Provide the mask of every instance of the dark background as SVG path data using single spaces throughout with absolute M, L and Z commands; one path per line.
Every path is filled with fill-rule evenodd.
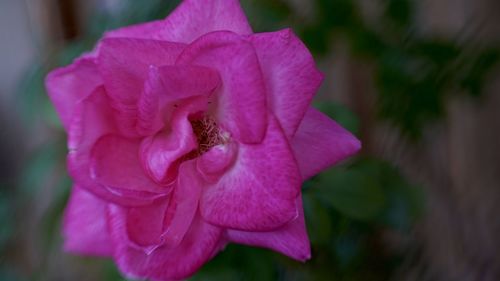
M 192 280 L 344 280 L 349 281 L 396 280 L 423 281 L 500 280 L 500 66 L 500 2 L 496 0 L 246 0 L 242 3 L 255 32 L 271 31 L 290 26 L 309 47 L 326 77 L 315 102 L 316 106 L 336 119 L 362 140 L 363 150 L 358 156 L 304 183 L 304 203 L 308 228 L 313 248 L 313 259 L 302 264 L 267 250 L 232 245 L 212 261 L 206 264 Z M 1 0 L 0 8 L 0 280 L 122 280 L 110 260 L 74 256 L 61 252 L 60 219 L 72 184 L 65 171 L 65 135 L 43 88 L 43 78 L 51 68 L 68 64 L 84 51 L 90 50 L 104 30 L 165 17 L 179 1 L 159 0 L 136 1 L 130 0 Z

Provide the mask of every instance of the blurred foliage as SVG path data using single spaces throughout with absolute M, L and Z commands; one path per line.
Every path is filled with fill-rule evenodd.
M 248 2 L 263 9 L 280 9 L 272 14 L 276 17 L 262 21 L 257 11 L 250 19 L 257 31 L 266 31 L 284 27 L 290 24 L 316 56 L 328 55 L 339 41 L 347 41 L 352 58 L 374 68 L 374 77 L 377 88 L 377 108 L 379 117 L 392 123 L 407 137 L 416 140 L 420 137 L 423 127 L 430 122 L 437 120 L 445 115 L 445 100 L 455 93 L 464 93 L 478 97 L 482 92 L 482 86 L 490 71 L 500 60 L 500 45 L 485 46 L 478 43 L 477 38 L 463 38 L 449 39 L 426 35 L 419 31 L 415 17 L 415 0 L 371 0 L 371 6 L 380 8 L 379 14 L 367 16 L 363 11 L 361 3 L 367 1 L 343 0 L 316 0 L 311 3 L 315 12 L 306 19 L 300 14 L 294 14 L 285 0 L 256 0 Z
M 254 29 L 261 32 L 292 26 L 317 58 L 328 55 L 338 42 L 347 42 L 352 59 L 372 66 L 377 92 L 376 108 L 381 119 L 389 121 L 408 137 L 418 139 L 425 125 L 444 116 L 445 101 L 455 92 L 480 97 L 485 79 L 500 58 L 499 48 L 474 45 L 474 40 L 456 40 L 426 37 L 416 29 L 414 1 L 408 0 L 373 0 L 380 8 L 380 14 L 371 19 L 364 15 L 358 1 L 350 0 L 317 0 L 310 2 L 314 9 L 308 16 L 292 7 L 284 0 L 243 0 L 242 4 Z M 424 197 L 419 188 L 412 185 L 390 163 L 364 155 L 331 169 L 304 183 L 303 198 L 307 224 L 313 251 L 313 259 L 304 264 L 293 261 L 279 254 L 266 250 L 232 244 L 207 265 L 191 280 L 388 280 L 414 245 L 409 242 L 397 250 L 388 248 L 384 239 L 385 234 L 411 239 L 412 226 L 424 209 Z M 6 246 L 14 240 L 17 232 L 15 219 L 12 215 L 20 212 L 46 190 L 45 186 L 51 186 L 51 202 L 41 215 L 40 235 L 34 243 L 41 245 L 42 261 L 31 275 L 16 271 L 2 255 L 0 262 L 0 280 L 50 280 L 49 266 L 50 252 L 61 252 L 60 223 L 63 209 L 68 197 L 70 181 L 65 172 L 65 137 L 59 122 L 43 88 L 43 80 L 47 72 L 55 66 L 68 64 L 83 52 L 90 50 L 105 30 L 165 17 L 180 1 L 151 0 L 143 1 L 123 0 L 116 10 L 103 9 L 95 14 L 80 38 L 53 52 L 46 60 L 35 62 L 21 83 L 20 100 L 23 106 L 26 126 L 40 122 L 48 124 L 54 138 L 34 153 L 26 166 L 15 195 L 8 189 L 0 192 L 0 250 L 15 252 Z M 336 104 L 317 101 L 315 105 L 355 134 L 359 134 L 359 119 L 346 107 Z M 80 263 L 98 266 L 104 280 L 123 280 L 111 261 L 76 258 Z
M 389 229 L 397 235 L 404 236 L 410 235 L 412 225 L 422 211 L 422 196 L 418 189 L 408 184 L 392 166 L 379 160 L 360 158 L 353 162 L 330 170 L 316 177 L 307 183 L 303 193 L 304 207 L 308 229 L 312 245 L 313 259 L 303 264 L 289 259 L 271 251 L 238 245 L 230 245 L 212 261 L 205 266 L 192 280 L 316 280 L 320 281 L 335 280 L 388 280 L 392 271 L 397 268 L 405 253 L 384 253 L 383 245 L 377 239 L 383 229 Z

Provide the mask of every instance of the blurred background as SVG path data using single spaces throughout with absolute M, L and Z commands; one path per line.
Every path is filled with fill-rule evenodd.
M 308 46 L 326 77 L 315 101 L 317 107 L 337 120 L 362 140 L 363 150 L 358 156 L 317 176 L 304 184 L 304 203 L 313 252 L 312 260 L 302 264 L 267 250 L 232 245 L 205 266 L 191 280 L 336 280 L 357 281 L 386 280 L 450 281 L 459 280 L 500 280 L 500 0 L 243 0 L 242 4 L 255 32 L 271 31 L 290 26 Z M 69 64 L 77 56 L 90 49 L 105 30 L 164 17 L 178 4 L 179 0 L 0 0 L 0 212 L 0 280 L 123 280 L 110 260 L 72 256 L 61 250 L 60 221 L 71 185 L 65 169 L 66 138 L 44 89 L 43 79 L 47 72 L 55 67 Z

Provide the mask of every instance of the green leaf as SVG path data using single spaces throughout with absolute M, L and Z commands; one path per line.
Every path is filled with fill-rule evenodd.
M 327 209 L 318 201 L 314 195 L 313 190 L 303 192 L 303 205 L 306 219 L 307 223 L 308 232 L 310 235 L 310 239 L 313 244 L 318 245 L 327 245 L 330 241 L 332 237 L 333 233 L 332 229 L 333 227 L 331 217 Z
M 401 175 L 397 168 L 386 162 L 376 159 L 362 159 L 356 163 L 354 168 L 365 174 L 377 179 L 384 192 L 386 200 L 386 205 L 379 218 L 379 222 L 394 229 L 402 231 L 408 231 L 421 213 L 423 206 L 423 202 L 424 198 L 421 190 L 410 183 Z
M 36 195 L 36 194 L 44 184 L 46 184 L 50 177 L 54 177 L 54 173 L 65 175 L 65 171 L 57 169 L 59 167 L 63 167 L 65 152 L 66 152 L 64 143 L 58 143 L 54 142 L 42 146 L 32 154 L 27 164 L 22 172 L 21 180 L 19 186 L 23 196 L 29 197 Z
M 482 93 L 485 80 L 487 76 L 495 66 L 499 64 L 500 58 L 500 48 L 493 48 L 491 49 L 485 50 L 478 54 L 476 58 L 469 60 L 472 62 L 468 68 L 463 76 L 462 80 L 460 81 L 460 85 L 463 89 L 467 90 L 470 95 L 474 96 L 478 96 Z
M 328 52 L 329 48 L 329 44 L 330 30 L 326 26 L 318 25 L 314 25 L 307 27 L 303 28 L 301 32 L 301 38 L 304 42 L 307 47 L 315 54 L 324 55 Z
M 362 252 L 362 245 L 360 237 L 351 233 L 348 235 L 344 235 L 337 238 L 334 243 L 335 247 L 334 250 L 340 267 L 347 268 L 351 264 L 357 259 L 359 259 Z
M 325 25 L 331 28 L 339 28 L 351 25 L 358 21 L 358 8 L 355 2 L 350 0 L 317 0 L 317 6 L 319 13 L 320 18 L 323 20 Z
M 249 21 L 252 27 L 255 32 L 268 32 L 289 27 L 289 24 L 286 23 L 287 18 L 291 15 L 291 10 L 287 2 L 283 0 L 243 0 L 241 3 Z
M 277 266 L 275 257 L 279 255 L 267 250 L 259 248 L 253 248 L 246 246 L 234 244 L 230 244 L 212 260 L 208 263 L 194 276 L 190 280 L 194 281 L 199 280 L 208 281 L 206 280 L 223 281 L 238 280 L 247 281 L 254 280 L 271 281 L 277 279 Z
M 364 174 L 359 171 L 351 169 L 352 170 L 334 170 L 324 173 L 320 176 L 320 187 L 318 191 L 325 202 L 348 217 L 359 220 L 370 220 L 376 218 L 383 210 L 386 201 L 383 190 L 380 186 L 378 181 L 369 175 Z
M 0 229 L 0 253 L 8 243 L 11 238 L 13 233 L 14 233 L 15 221 L 13 214 L 14 210 L 14 205 L 12 202 L 12 196 L 6 186 L 0 185 L 0 225 L 2 226 Z
M 336 103 L 330 102 L 315 102 L 314 107 L 326 114 L 352 133 L 357 135 L 359 131 L 359 121 L 356 115 L 346 107 Z
M 384 12 L 384 18 L 391 20 L 395 24 L 400 27 L 407 27 L 411 21 L 413 16 L 413 12 L 414 8 L 410 0 L 385 0 L 386 4 Z

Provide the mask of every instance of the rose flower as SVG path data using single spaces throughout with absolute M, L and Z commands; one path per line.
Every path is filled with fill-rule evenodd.
M 186 0 L 166 19 L 123 28 L 106 33 L 92 52 L 83 55 L 68 66 L 52 71 L 46 79 L 46 86 L 68 136 L 68 169 L 74 183 L 64 219 L 64 246 L 67 251 L 81 254 L 112 257 L 123 274 L 129 277 L 157 280 L 176 280 L 188 277 L 231 242 L 272 249 L 297 260 L 304 261 L 310 258 L 310 247 L 305 225 L 301 199 L 301 185 L 303 181 L 359 150 L 360 144 L 356 138 L 320 112 L 309 106 L 323 78 L 306 46 L 289 30 L 254 35 L 237 0 Z

